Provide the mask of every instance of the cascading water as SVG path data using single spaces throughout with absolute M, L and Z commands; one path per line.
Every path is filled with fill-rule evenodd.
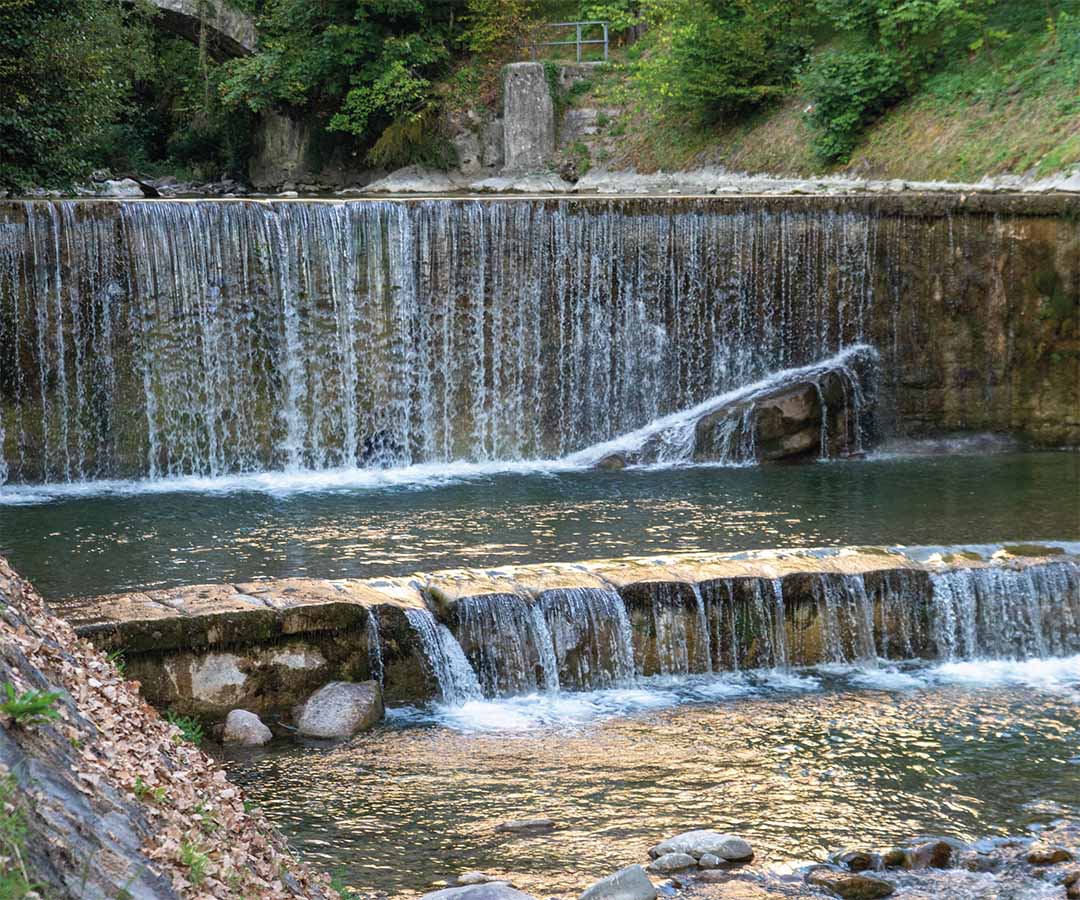
M 617 591 L 593 588 L 564 588 L 545 591 L 536 601 L 515 593 L 484 595 L 457 602 L 454 634 L 425 610 L 408 610 L 446 703 L 539 691 L 589 690 L 634 684 L 651 675 L 677 676 L 819 664 L 873 666 L 881 659 L 975 660 L 1036 658 L 1080 653 L 1080 564 L 1070 560 L 1011 567 L 960 568 L 940 573 L 899 570 L 864 575 L 824 573 L 773 578 L 731 578 L 690 586 L 675 582 L 660 585 L 644 599 L 635 598 L 632 611 Z
M 479 681 L 460 645 L 445 624 L 439 623 L 429 611 L 415 608 L 406 610 L 407 619 L 419 637 L 428 664 L 437 683 L 442 701 L 451 706 L 461 705 L 471 700 L 477 700 L 483 696 Z
M 1015 570 L 995 567 L 961 569 L 933 575 L 933 639 L 939 656 L 946 660 L 977 658 L 1019 659 L 1080 652 L 1080 567 L 1070 562 L 1057 562 Z
M 385 680 L 385 672 L 382 654 L 382 643 L 379 626 L 377 609 L 371 608 L 368 612 L 366 628 L 367 632 L 367 647 L 372 677 L 382 686 Z
M 868 336 L 877 218 L 865 210 L 813 208 L 798 212 L 705 209 L 699 201 L 438 201 L 328 202 L 171 201 L 106 203 L 34 201 L 0 207 L 0 462 L 16 482 L 227 474 L 264 470 L 561 457 L 776 371 L 826 357 Z

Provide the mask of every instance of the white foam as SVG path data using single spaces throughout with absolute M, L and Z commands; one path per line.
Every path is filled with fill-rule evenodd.
M 1075 656 L 1014 661 L 1008 660 L 980 660 L 944 663 L 927 669 L 927 677 L 937 683 L 976 687 L 998 687 L 1021 686 L 1052 692 L 1073 692 L 1080 688 L 1080 655 Z

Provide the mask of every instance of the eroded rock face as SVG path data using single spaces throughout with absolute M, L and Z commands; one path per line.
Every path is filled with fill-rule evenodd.
M 201 843 L 211 872 L 222 872 L 224 847 L 238 878 L 230 896 L 325 898 L 319 881 L 290 858 L 280 838 L 263 821 L 245 811 L 241 791 L 229 786 L 224 775 L 195 745 L 177 739 L 177 730 L 159 717 L 105 657 L 77 638 L 69 625 L 51 615 L 40 597 L 0 559 L 0 685 L 13 684 L 18 693 L 34 690 L 56 693 L 55 718 L 37 723 L 0 719 L 0 773 L 5 803 L 25 829 L 20 853 L 28 878 L 43 898 L 134 898 L 138 900 L 166 900 L 189 892 L 179 842 L 165 836 L 191 833 L 196 809 L 210 805 L 225 824 L 212 842 Z
M 632 865 L 618 871 L 596 882 L 580 895 L 579 900 L 655 900 L 657 893 L 655 887 L 644 870 L 640 865 Z
M 300 734 L 309 737 L 329 739 L 350 737 L 354 734 L 372 726 L 382 718 L 384 712 L 381 691 L 377 682 L 370 681 L 361 683 L 333 682 L 320 689 L 305 702 L 297 717 L 297 727 Z

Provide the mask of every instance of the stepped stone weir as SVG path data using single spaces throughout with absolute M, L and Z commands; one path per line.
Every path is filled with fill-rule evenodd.
M 226 475 L 262 471 L 562 458 L 775 373 L 812 364 L 863 342 L 880 351 L 879 409 L 883 427 L 913 434 L 949 429 L 1012 430 L 1045 445 L 1080 444 L 1080 379 L 1076 379 L 1080 220 L 1075 197 L 901 196 L 875 197 L 580 198 L 317 201 L 0 201 L 0 481 L 35 482 Z
M 681 555 L 659 558 L 511 567 L 486 572 L 458 570 L 411 578 L 324 581 L 305 579 L 185 587 L 65 602 L 57 610 L 102 650 L 124 650 L 127 669 L 153 703 L 215 719 L 240 706 L 262 714 L 285 710 L 328 681 L 379 678 L 390 703 L 414 702 L 434 698 L 453 706 L 483 697 L 633 685 L 641 677 L 836 663 L 875 665 L 878 659 L 1014 659 L 1080 653 L 1080 544 L 946 552 L 871 548 Z

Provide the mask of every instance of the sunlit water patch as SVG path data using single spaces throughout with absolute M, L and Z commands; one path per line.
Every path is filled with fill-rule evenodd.
M 287 743 L 229 760 L 232 776 L 313 860 L 344 871 L 350 883 L 366 891 L 410 898 L 467 869 L 502 874 L 537 896 L 573 896 L 596 878 L 645 857 L 648 846 L 673 833 L 705 826 L 740 832 L 753 842 L 765 867 L 820 859 L 847 846 L 887 846 L 919 834 L 947 834 L 966 841 L 1019 833 L 1060 816 L 1080 814 L 1080 720 L 1077 716 L 1080 657 L 1021 662 L 899 663 L 643 680 L 628 688 L 583 693 L 545 694 L 394 711 L 383 726 L 342 746 L 300 747 Z M 562 826 L 549 836 L 511 837 L 493 831 L 499 821 L 548 815 Z

